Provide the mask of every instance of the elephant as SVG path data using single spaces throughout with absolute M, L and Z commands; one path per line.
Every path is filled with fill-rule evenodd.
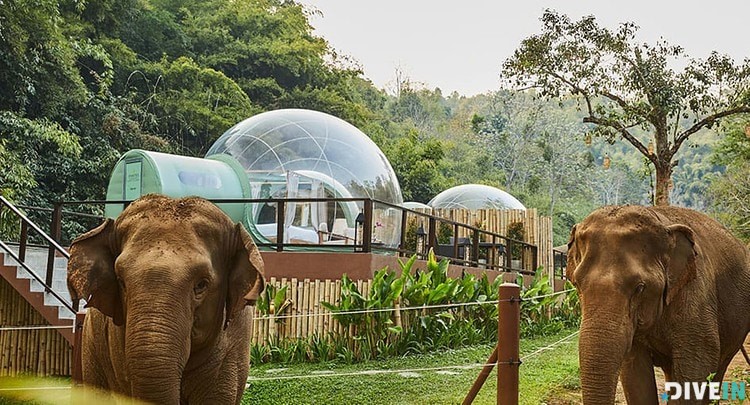
M 264 288 L 263 260 L 252 238 L 241 224 L 236 224 L 214 204 L 197 197 L 174 199 L 159 195 L 146 195 L 131 203 L 116 220 L 107 219 L 99 226 L 75 239 L 70 249 L 67 280 L 72 299 L 86 299 L 88 308 L 83 327 L 81 351 L 84 385 L 154 403 L 174 404 L 181 403 L 240 403 L 248 377 L 252 317 L 251 308 Z
M 579 292 L 582 312 L 579 342 L 579 366 L 584 404 L 613 404 L 619 374 L 628 404 L 658 404 L 662 393 L 657 391 L 653 367 L 662 367 L 667 382 L 691 382 L 721 381 L 731 360 L 741 347 L 750 329 L 750 251 L 716 221 L 697 211 L 675 207 L 610 206 L 597 209 L 571 229 L 566 275 Z

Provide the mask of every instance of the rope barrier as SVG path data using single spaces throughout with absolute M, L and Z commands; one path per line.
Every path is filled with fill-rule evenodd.
M 549 345 L 536 350 L 529 354 L 521 357 L 521 361 L 524 361 L 528 359 L 538 355 L 546 350 L 550 350 L 572 338 L 578 335 L 581 331 L 577 331 Z
M 330 377 L 341 377 L 370 375 L 389 374 L 423 372 L 447 370 L 466 370 L 486 367 L 487 366 L 495 366 L 499 364 L 506 364 L 507 362 L 501 361 L 491 363 L 478 363 L 466 365 L 451 365 L 436 367 L 417 368 L 405 369 L 380 369 L 341 373 L 323 373 L 285 376 L 261 377 L 248 377 L 247 383 L 255 382 L 304 379 Z M 536 350 L 529 354 L 521 357 L 521 362 L 525 361 L 546 351 L 556 347 L 578 335 L 581 332 L 577 331 L 549 345 Z
M 463 365 L 452 365 L 437 367 L 418 368 L 406 369 L 381 369 L 365 370 L 356 372 L 338 373 L 323 373 L 299 375 L 287 376 L 261 377 L 249 377 L 246 382 L 254 382 L 278 380 L 289 380 L 315 378 L 326 377 L 340 377 L 351 376 L 372 375 L 389 374 L 432 371 L 451 370 L 459 369 L 464 370 L 479 368 L 489 365 L 494 365 L 497 363 L 485 364 L 480 364 Z
M 490 301 L 475 301 L 464 303 L 440 304 L 397 308 L 393 307 L 385 308 L 344 311 L 331 311 L 320 313 L 297 314 L 273 316 L 267 315 L 254 318 L 257 320 L 273 320 L 299 318 L 316 317 L 331 315 L 350 315 L 376 313 L 399 311 L 403 311 L 446 308 L 463 307 L 478 305 L 495 304 L 502 302 L 514 301 L 512 300 L 492 300 Z M 566 289 L 558 292 L 521 299 L 523 301 L 527 301 L 560 295 L 576 290 L 574 289 Z
M 0 327 L 0 331 L 12 331 L 33 330 L 57 329 L 73 329 L 76 325 L 39 325 L 37 326 L 16 326 Z
M 411 307 L 393 308 L 395 307 L 373 309 L 342 311 L 330 311 L 323 313 L 283 315 L 275 316 L 266 316 L 254 318 L 259 320 L 282 319 L 307 317 L 331 315 L 347 315 L 388 312 L 392 312 L 397 310 L 401 311 L 416 310 L 461 307 L 477 305 L 493 304 L 497 304 L 500 300 L 494 300 L 492 301 L 476 301 L 464 303 L 443 304 L 429 305 Z
M 576 289 L 572 288 L 553 293 L 535 296 L 523 299 L 524 301 L 528 301 L 533 299 L 537 299 L 555 296 L 563 294 L 574 291 Z

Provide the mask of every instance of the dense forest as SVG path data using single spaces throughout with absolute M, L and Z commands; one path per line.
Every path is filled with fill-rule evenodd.
M 308 108 L 333 114 L 359 127 L 385 152 L 399 177 L 405 200 L 426 202 L 446 187 L 467 183 L 482 183 L 508 190 L 526 204 L 554 217 L 556 243 L 565 243 L 569 227 L 600 204 L 649 204 L 653 201 L 654 166 L 619 138 L 591 138 L 591 124 L 584 124 L 580 105 L 573 96 L 543 97 L 535 92 L 501 89 L 478 96 L 447 95 L 394 70 L 394 86 L 389 92 L 375 87 L 350 58 L 339 53 L 314 33 L 308 18 L 314 12 L 292 1 L 275 0 L 197 1 L 173 0 L 5 0 L 0 11 L 0 193 L 28 205 L 46 206 L 57 200 L 103 199 L 108 175 L 121 154 L 133 147 L 201 157 L 216 138 L 232 125 L 258 112 L 282 108 Z M 711 211 L 745 237 L 750 236 L 748 185 L 750 170 L 750 140 L 745 134 L 746 121 L 736 119 L 695 135 L 677 157 L 670 200 L 676 204 Z

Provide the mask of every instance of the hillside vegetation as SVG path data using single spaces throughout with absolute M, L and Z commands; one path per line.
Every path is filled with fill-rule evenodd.
M 498 90 L 476 96 L 448 95 L 396 73 L 391 93 L 375 87 L 362 73 L 356 63 L 314 34 L 308 18 L 314 12 L 292 1 L 270 0 L 205 1 L 169 0 L 91 0 L 85 1 L 9 0 L 0 9 L 0 159 L 4 166 L 0 174 L 0 191 L 6 196 L 21 203 L 45 206 L 56 200 L 103 199 L 109 174 L 120 155 L 133 147 L 200 157 L 228 127 L 258 112 L 281 108 L 308 108 L 333 114 L 359 127 L 383 149 L 398 174 L 405 200 L 426 202 L 446 187 L 466 183 L 482 183 L 503 188 L 555 220 L 555 243 L 565 243 L 569 227 L 600 204 L 650 203 L 653 177 L 649 164 L 629 146 L 618 139 L 586 141 L 591 124 L 583 124 L 579 103 L 572 99 L 543 99 L 531 91 Z M 673 203 L 706 209 L 709 174 L 719 178 L 726 161 L 707 159 L 718 137 L 714 131 L 705 131 L 681 151 L 674 177 Z

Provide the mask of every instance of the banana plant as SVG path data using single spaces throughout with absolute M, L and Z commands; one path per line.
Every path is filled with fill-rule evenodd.
M 278 316 L 282 315 L 291 304 L 292 302 L 286 296 L 288 286 L 286 285 L 279 289 L 272 285 L 268 284 L 256 303 L 256 307 L 260 313 L 266 316 L 272 314 Z M 276 322 L 281 322 L 283 319 L 276 319 Z

